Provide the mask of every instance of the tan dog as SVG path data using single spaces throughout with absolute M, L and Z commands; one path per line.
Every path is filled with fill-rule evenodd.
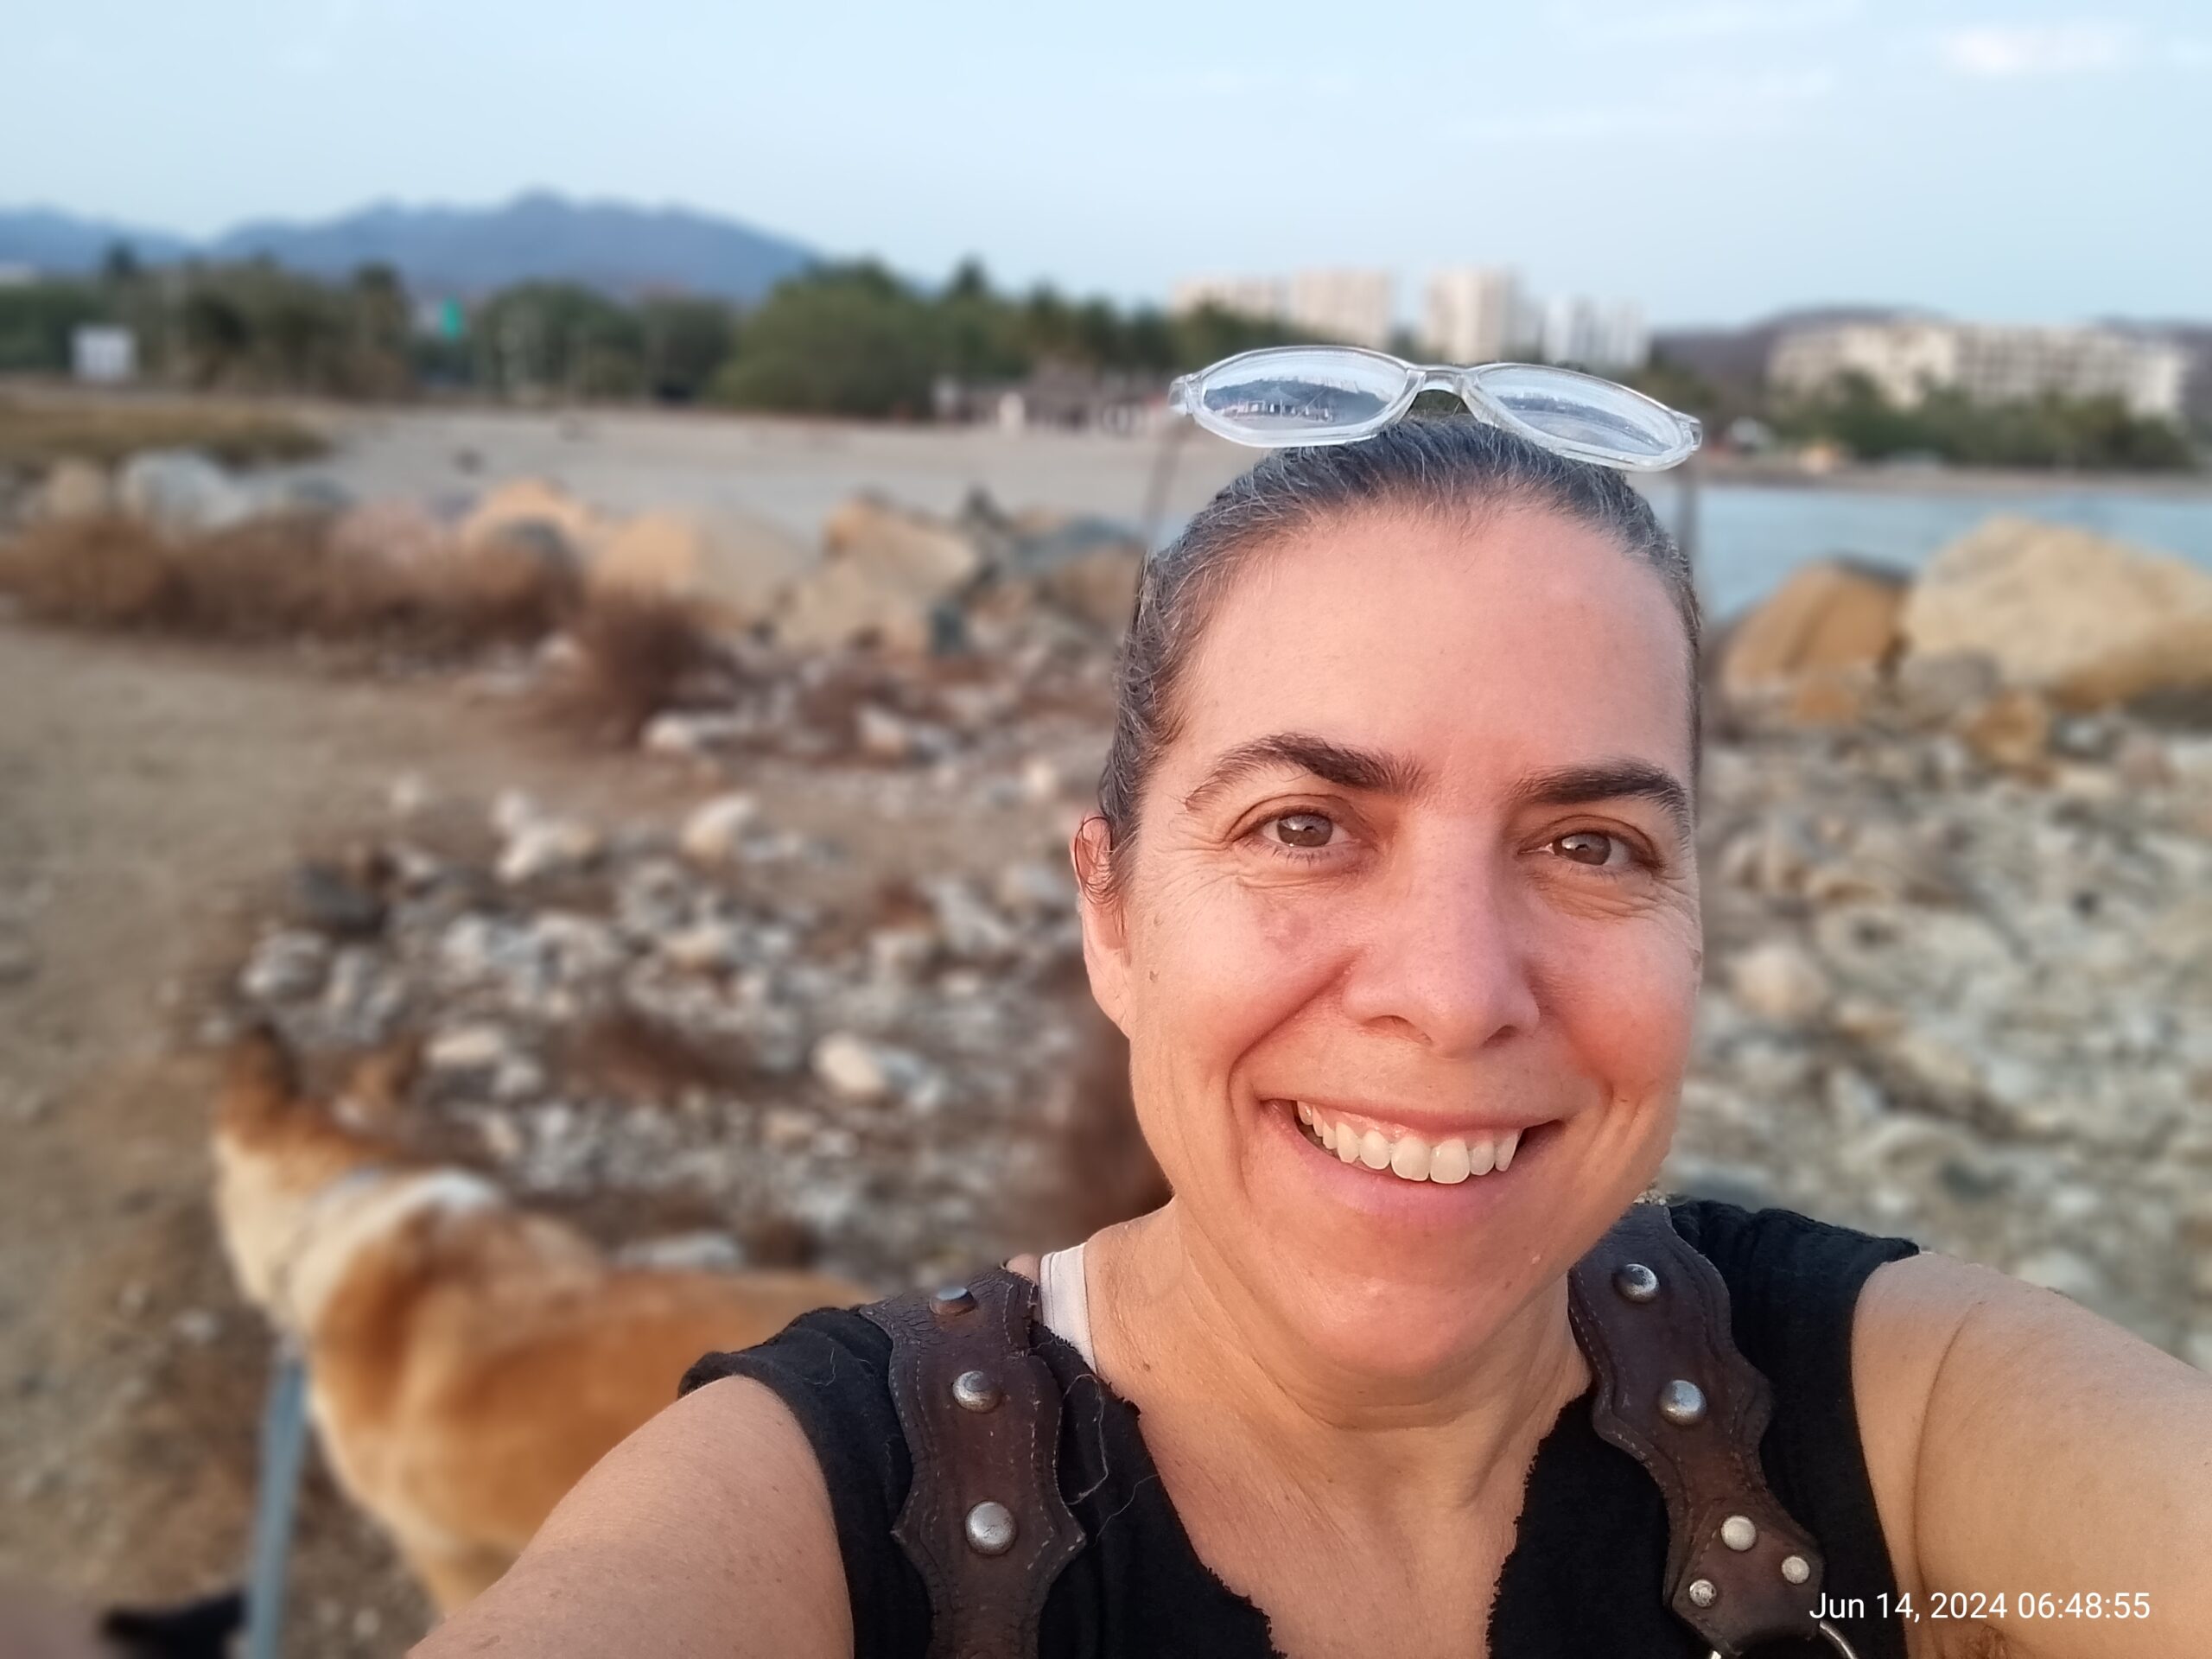
M 246 1295 L 302 1348 L 310 1370 L 310 1412 L 340 1484 L 385 1527 L 442 1611 L 459 1606 L 498 1578 L 561 1497 L 602 1454 L 673 1398 L 682 1372 L 704 1352 L 753 1344 L 809 1308 L 868 1300 L 862 1288 L 828 1276 L 793 1272 L 718 1273 L 620 1268 L 567 1223 L 512 1207 L 492 1184 L 467 1171 L 412 1161 L 393 1146 L 346 1128 L 300 1095 L 289 1058 L 274 1038 L 258 1033 L 238 1045 L 217 1116 L 218 1211 L 226 1249 Z

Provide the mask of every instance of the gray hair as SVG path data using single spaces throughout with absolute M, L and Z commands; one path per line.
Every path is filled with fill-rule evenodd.
M 1124 885 L 1143 791 L 1160 755 L 1181 728 L 1178 693 L 1218 601 L 1247 563 L 1262 549 L 1331 520 L 1368 511 L 1398 511 L 1471 524 L 1497 509 L 1527 505 L 1555 512 L 1607 536 L 1658 574 L 1683 625 L 1688 658 L 1693 777 L 1701 759 L 1700 611 L 1689 563 L 1643 495 L 1616 469 L 1567 459 L 1497 427 L 1463 416 L 1405 420 L 1357 443 L 1277 449 L 1218 493 L 1171 545 L 1146 562 L 1121 663 L 1115 729 L 1099 785 L 1099 808 L 1113 852 L 1102 880 L 1109 896 Z

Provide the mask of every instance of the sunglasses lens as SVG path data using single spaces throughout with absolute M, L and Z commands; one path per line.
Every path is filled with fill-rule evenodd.
M 1560 448 L 1587 458 L 1636 466 L 1669 465 L 1686 457 L 1695 447 L 1694 436 L 1685 436 L 1681 416 L 1628 388 L 1574 372 L 1533 365 L 1499 365 L 1482 372 L 1480 387 L 1519 423 Z
M 1373 424 L 1402 398 L 1408 386 L 1408 370 L 1397 362 L 1355 350 L 1290 349 L 1249 353 L 1214 366 L 1196 382 L 1188 397 L 1219 432 L 1248 442 L 1274 445 L 1326 442 Z

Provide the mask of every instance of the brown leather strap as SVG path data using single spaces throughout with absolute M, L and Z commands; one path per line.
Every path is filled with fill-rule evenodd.
M 1592 1423 L 1599 1435 L 1637 1459 L 1660 1486 L 1669 1521 L 1667 1604 L 1720 1655 L 1734 1659 L 1759 1643 L 1789 1637 L 1833 1637 L 1810 1615 L 1821 1593 L 1821 1552 L 1769 1491 L 1758 1452 L 1772 1408 L 1770 1386 L 1732 1344 L 1726 1287 L 1715 1268 L 1675 1231 L 1664 1205 L 1638 1204 L 1568 1274 L 1573 1331 L 1593 1372 Z M 1000 1268 L 933 1296 L 914 1294 L 860 1310 L 893 1338 L 892 1390 L 914 1474 L 893 1534 L 925 1581 L 933 1613 L 930 1659 L 1034 1659 L 1041 1611 L 1052 1582 L 1084 1541 L 1056 1479 L 1060 1396 L 1049 1369 L 1030 1344 L 1036 1287 L 1027 1279 Z
M 1758 1643 L 1792 1636 L 1822 1639 L 1811 1610 L 1819 1603 L 1824 1562 L 1813 1541 L 1774 1498 L 1761 1473 L 1758 1450 L 1772 1408 L 1770 1386 L 1732 1344 L 1726 1287 L 1712 1264 L 1676 1233 L 1663 1204 L 1638 1203 L 1569 1274 L 1573 1330 L 1596 1376 L 1591 1416 L 1599 1435 L 1638 1459 L 1662 1489 L 1670 1528 L 1665 1594 L 1669 1606 L 1719 1654 L 1732 1659 Z
M 893 1338 L 892 1394 L 912 1463 L 913 1480 L 893 1533 L 927 1585 L 932 1612 L 930 1659 L 1034 1659 L 1042 1608 L 1053 1580 L 1082 1547 L 1084 1536 L 1059 1491 L 1056 1471 L 1061 1403 L 1057 1382 L 1030 1341 L 1036 1286 L 1017 1274 L 998 1269 L 930 1295 L 918 1292 L 859 1310 Z

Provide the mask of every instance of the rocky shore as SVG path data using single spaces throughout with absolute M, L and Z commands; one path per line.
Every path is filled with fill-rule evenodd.
M 749 652 L 716 694 L 651 721 L 640 741 L 701 779 L 702 804 L 668 822 L 585 823 L 550 818 L 516 798 L 483 804 L 472 850 L 410 827 L 404 787 L 390 831 L 302 877 L 238 976 L 238 1012 L 270 1014 L 311 1053 L 408 1052 L 384 1085 L 406 1135 L 594 1219 L 611 1239 L 653 1259 L 818 1261 L 887 1287 L 1080 1232 L 1157 1195 L 1128 1121 L 1118 1039 L 1088 1005 L 1061 838 L 1095 776 L 1108 729 L 1112 615 L 1133 573 L 1122 550 L 1084 552 L 1104 598 L 1039 577 L 1072 562 L 1019 554 L 1003 516 L 944 522 L 856 505 L 796 613 L 860 620 Z M 2047 632 L 2090 639 L 2092 693 L 2010 615 L 1997 650 L 1914 641 L 1961 609 L 1961 564 L 2015 584 L 2050 551 L 2018 531 L 1937 562 L 1919 585 L 1845 566 L 1813 571 L 1719 642 L 1700 822 L 1709 964 L 1696 1056 L 1667 1182 L 1677 1190 L 1793 1207 L 1986 1262 L 2077 1299 L 2195 1363 L 2212 1367 L 2212 735 L 2160 709 L 2175 674 L 2113 677 L 2115 662 L 2182 660 L 2126 638 L 2123 580 L 2091 627 L 2078 583 Z M 984 800 L 1034 809 L 1028 852 L 985 880 L 923 874 L 831 904 L 803 899 L 806 874 L 851 862 L 850 847 L 780 824 L 771 763 L 846 792 L 855 822 L 959 821 Z M 2164 626 L 2193 600 L 2152 607 Z

